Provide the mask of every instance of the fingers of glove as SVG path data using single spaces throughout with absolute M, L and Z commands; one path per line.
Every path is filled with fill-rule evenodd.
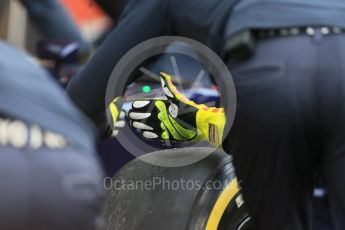
M 110 126 L 113 131 L 116 128 L 123 128 L 125 125 L 125 120 L 124 122 L 125 116 L 125 111 L 122 110 L 122 108 L 123 102 L 121 97 L 117 97 L 110 103 L 107 109 L 107 113 L 110 114 L 111 118 L 111 122 Z
M 172 103 L 167 100 L 155 99 L 141 99 L 133 102 L 132 108 L 129 112 L 129 118 L 131 121 L 131 126 L 139 131 L 142 136 L 147 139 L 175 140 L 179 140 L 179 141 L 188 139 L 193 134 L 186 135 L 186 137 L 180 135 L 174 126 L 174 124 L 170 121 L 169 117 L 176 117 L 178 113 L 178 106 Z M 176 127 L 182 127 L 180 126 L 175 123 Z
M 135 121 L 131 123 L 132 127 L 136 129 L 147 130 L 152 131 L 153 129 L 153 127 L 143 123 L 141 122 Z
M 179 120 L 175 120 L 174 118 L 170 117 L 170 119 L 169 119 L 171 123 L 174 128 L 178 133 L 178 134 L 186 140 L 191 140 L 195 138 L 197 134 L 197 133 L 191 125 L 187 124 L 181 124 L 180 125 Z M 182 126 L 185 125 L 186 127 Z
M 113 104 L 120 110 L 121 110 L 123 105 L 123 101 L 121 97 L 117 97 L 110 103 Z
M 126 112 L 123 110 L 121 110 L 119 117 L 120 120 L 125 120 Z
M 172 102 L 168 100 L 156 99 L 142 99 L 133 102 L 133 108 L 131 112 L 140 112 L 144 115 L 145 114 L 147 115 L 142 117 L 137 117 L 139 114 L 134 114 L 136 118 L 141 118 L 154 121 L 152 123 L 158 123 L 153 119 L 158 119 L 166 124 L 170 132 L 174 132 L 177 130 L 179 134 L 169 136 L 178 139 L 184 138 L 189 140 L 193 138 L 196 134 L 196 114 L 198 110 L 196 107 L 188 106 L 180 107 Z M 147 112 L 151 114 L 149 118 Z M 143 122 L 146 124 L 148 122 Z M 157 116 L 160 114 L 160 117 Z
M 129 113 L 129 118 L 134 121 L 139 121 L 147 125 L 150 119 L 151 123 L 157 123 L 157 120 L 159 120 L 158 115 L 161 111 L 161 116 L 163 116 L 168 111 L 170 116 L 173 118 L 177 118 L 179 111 L 179 107 L 175 104 L 167 100 L 155 99 L 142 99 L 133 102 L 132 107 L 133 108 Z M 135 128 L 144 129 L 148 130 L 148 128 L 142 128 L 143 126 L 137 123 L 133 123 L 133 127 Z M 163 112 L 163 109 L 158 110 L 157 107 L 157 102 L 159 102 L 159 106 L 165 107 Z M 170 127 L 170 123 L 167 125 Z M 175 138 L 178 138 L 177 134 Z M 170 122 L 168 121 L 163 121 L 166 122 Z M 156 124 L 153 125 L 156 126 Z M 162 117 L 160 118 L 163 119 Z
M 162 88 L 169 101 L 179 106 L 184 108 L 187 105 L 198 108 L 199 109 L 207 109 L 209 108 L 205 105 L 201 104 L 197 104 L 194 102 L 190 100 L 183 94 L 177 90 L 176 86 L 172 83 L 171 76 L 163 72 L 160 73 L 161 77 L 161 80 Z
M 119 116 L 118 119 L 113 126 L 112 130 L 111 137 L 117 137 L 118 133 L 119 135 L 119 131 L 118 129 L 124 128 L 126 123 L 125 120 L 125 111 L 121 111 Z
M 178 113 L 178 108 L 180 107 L 184 107 L 189 103 L 189 99 L 187 98 L 181 93 L 177 90 L 176 86 L 172 83 L 171 76 L 163 72 L 160 73 L 161 77 L 161 83 L 162 89 L 168 100 L 172 105 L 172 107 L 170 107 L 175 109 L 170 111 L 173 117 L 176 117 Z
M 159 138 L 160 135 L 162 131 L 160 127 L 160 122 L 157 116 L 158 116 L 158 112 L 156 107 L 152 104 L 154 106 L 150 111 L 146 111 L 147 108 L 143 110 L 141 110 L 137 108 L 132 109 L 129 113 L 130 125 L 135 129 L 140 132 L 141 136 L 148 139 L 154 139 Z
M 144 113 L 140 112 L 130 111 L 129 114 L 129 119 L 134 120 L 143 120 L 148 118 L 153 114 L 151 113 Z
M 161 86 L 164 92 L 168 99 L 169 100 L 173 99 L 177 99 L 176 94 L 182 94 L 178 92 L 176 88 L 173 84 L 171 80 L 171 76 L 163 72 L 160 73 L 161 77 Z
M 141 100 L 137 100 L 133 101 L 132 106 L 133 109 L 144 109 L 150 107 L 150 106 L 153 102 L 153 100 L 151 99 L 139 99 Z
M 162 88 L 164 92 L 168 99 L 169 100 L 174 103 L 177 104 L 180 102 L 182 102 L 188 104 L 193 104 L 193 102 L 188 99 L 185 95 L 178 91 L 178 90 L 174 84 L 172 82 L 171 76 L 163 72 L 160 73 L 161 77 L 161 80 Z
M 122 110 L 119 115 L 117 120 L 114 124 L 114 127 L 117 128 L 124 128 L 125 126 L 125 122 L 126 124 L 125 119 L 125 113 L 126 115 L 125 111 Z
M 146 119 L 153 115 L 154 115 L 155 106 L 154 104 L 154 100 L 152 99 L 143 99 L 139 100 L 133 101 L 132 105 L 132 109 L 129 112 L 129 119 L 134 120 L 141 120 Z
M 147 122 L 147 125 L 153 128 L 151 129 L 153 130 L 142 130 L 140 134 L 145 138 L 147 139 L 151 139 L 168 140 L 169 138 L 169 136 L 166 136 L 166 133 L 164 136 L 162 135 L 165 131 L 166 130 L 162 129 L 161 122 L 160 122 L 157 117 L 155 120 L 151 119 Z M 163 138 L 164 137 L 166 138 Z
M 118 130 L 114 130 L 111 135 L 111 137 L 116 137 L 118 135 L 119 131 Z
M 155 139 L 160 138 L 158 137 L 160 136 L 155 133 L 147 131 L 144 131 L 144 133 L 143 131 L 141 135 L 145 138 L 148 139 Z
M 190 139 L 196 135 L 193 131 L 184 129 L 182 128 L 184 132 L 182 133 L 192 133 L 192 134 L 184 136 L 181 136 L 174 126 L 174 124 L 174 123 L 169 120 L 165 120 L 165 122 L 164 122 L 160 120 L 156 117 L 155 119 L 151 118 L 145 121 L 145 124 L 137 121 L 133 121 L 131 124 L 132 127 L 137 129 L 139 131 L 140 135 L 146 139 L 150 139 L 169 140 L 181 141 Z M 160 115 L 161 118 L 167 116 Z M 178 127 L 182 127 L 177 124 L 175 124 Z
M 165 140 L 169 140 L 169 133 L 166 129 L 163 123 L 162 122 L 159 128 L 156 128 L 151 131 L 141 131 L 140 135 L 147 139 L 153 140 L 154 139 Z
M 148 119 L 151 117 L 157 117 L 158 113 L 155 103 L 157 101 L 162 101 L 163 103 L 168 105 L 170 103 L 166 100 L 158 99 L 140 99 L 142 100 L 137 100 L 132 103 L 132 108 L 129 112 L 129 118 L 132 120 L 141 120 Z
M 161 139 L 166 140 L 170 140 L 170 136 L 168 130 L 162 121 L 160 124 L 162 132 L 161 135 Z
M 145 119 L 131 120 L 130 123 L 131 127 L 132 127 L 139 130 L 153 131 L 157 132 L 157 130 L 160 130 L 160 121 L 158 118 L 158 116 L 157 111 L 154 111 L 155 116 L 151 116 Z
M 114 128 L 124 128 L 125 126 L 125 120 L 120 120 L 116 122 L 114 126 L 116 127 Z
M 173 135 L 169 135 L 169 131 L 161 120 L 168 117 L 167 108 L 170 104 L 167 100 L 155 99 L 151 100 L 140 100 L 133 102 L 133 109 L 130 110 L 129 114 L 129 118 L 131 121 L 131 126 L 139 131 L 141 136 L 147 139 L 151 139 L 170 140 L 168 138 L 176 136 L 178 140 L 178 134 Z M 167 120 L 166 123 L 171 127 L 170 121 Z M 176 132 L 172 126 L 172 133 Z M 160 110 L 156 107 L 158 106 L 162 107 Z M 160 120 L 158 116 L 162 117 Z
M 166 140 L 162 138 L 162 132 L 163 134 L 164 130 L 162 130 L 159 124 L 160 123 L 151 123 L 148 125 L 147 126 L 151 128 L 149 129 L 139 129 L 140 131 L 140 135 L 146 139 L 155 139 Z M 137 123 L 136 125 L 134 121 L 133 123 L 133 127 L 138 126 L 136 127 L 140 127 Z
M 185 138 L 179 134 L 171 120 L 168 113 L 167 105 L 161 101 L 157 101 L 155 104 L 158 110 L 159 110 L 158 117 L 161 123 L 161 129 L 168 132 L 171 139 L 180 141 L 185 140 Z
M 115 98 L 111 103 L 110 102 L 109 109 L 111 114 L 114 122 L 115 123 L 119 116 L 122 110 L 123 101 L 122 100 L 120 97 Z

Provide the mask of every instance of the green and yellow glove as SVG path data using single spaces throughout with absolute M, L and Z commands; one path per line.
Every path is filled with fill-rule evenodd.
M 161 73 L 161 80 L 162 88 L 167 98 L 168 99 L 140 99 L 133 101 L 132 108 L 129 112 L 129 118 L 131 122 L 131 126 L 139 130 L 140 134 L 145 138 L 150 139 L 156 139 L 178 141 L 196 141 L 207 140 L 212 144 L 218 147 L 220 147 L 222 143 L 222 139 L 226 118 L 223 108 L 208 107 L 202 104 L 197 104 L 187 98 L 176 89 L 171 80 L 170 76 L 164 73 Z
M 110 114 L 111 118 L 110 127 L 111 136 L 115 137 L 117 136 L 119 131 L 118 130 L 119 128 L 123 128 L 125 125 L 125 112 L 122 110 L 123 102 L 122 100 L 119 96 L 112 101 L 108 107 L 108 111 L 106 111 Z

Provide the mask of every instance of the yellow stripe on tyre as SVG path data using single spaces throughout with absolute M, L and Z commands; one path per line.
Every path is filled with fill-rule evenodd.
M 222 217 L 227 207 L 232 200 L 235 196 L 240 190 L 238 184 L 236 177 L 235 179 L 230 182 L 226 187 L 217 200 L 212 210 L 207 223 L 205 230 L 217 230 Z

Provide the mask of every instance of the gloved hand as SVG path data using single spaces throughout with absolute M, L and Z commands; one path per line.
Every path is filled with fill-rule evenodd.
M 123 103 L 122 99 L 119 97 L 118 97 L 114 99 L 110 104 L 107 111 L 110 115 L 111 116 L 110 129 L 111 135 L 112 137 L 116 137 L 118 134 L 119 130 L 117 129 L 122 128 L 125 126 L 125 113 L 122 109 Z
M 145 138 L 150 139 L 155 139 L 179 141 L 196 141 L 207 140 L 212 144 L 218 147 L 220 147 L 222 143 L 222 137 L 226 120 L 226 117 L 223 108 L 208 107 L 202 104 L 197 104 L 187 98 L 176 89 L 171 80 L 170 76 L 164 73 L 161 73 L 161 80 L 162 88 L 167 98 L 168 99 L 143 99 L 135 100 L 132 104 L 132 108 L 129 112 L 129 117 L 131 126 L 139 130 L 141 135 Z

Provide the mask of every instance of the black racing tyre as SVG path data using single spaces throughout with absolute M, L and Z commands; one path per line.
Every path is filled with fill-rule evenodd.
M 110 180 L 105 185 L 108 191 L 103 213 L 108 230 L 150 230 L 154 229 L 177 230 L 204 230 L 212 230 L 221 229 L 227 230 L 248 229 L 250 224 L 250 218 L 242 198 L 233 167 L 231 156 L 221 151 L 216 151 L 197 163 L 186 166 L 173 168 L 156 166 L 145 162 L 139 158 L 127 164 Z M 144 156 L 141 158 L 155 158 L 156 156 L 177 157 L 187 154 L 201 154 L 210 148 L 184 148 L 156 152 Z M 156 158 L 157 164 L 165 158 Z

